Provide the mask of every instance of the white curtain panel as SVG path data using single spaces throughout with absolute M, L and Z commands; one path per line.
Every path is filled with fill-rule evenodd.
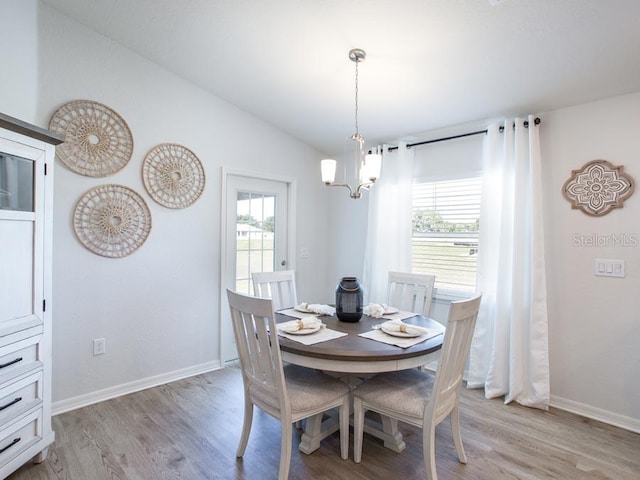
M 523 405 L 544 409 L 548 408 L 550 398 L 547 305 L 539 130 L 532 115 L 528 117 L 529 128 L 524 128 L 524 118 L 504 122 L 504 132 L 499 132 L 500 124 L 490 125 L 484 144 L 482 201 L 480 219 L 477 291 L 484 294 L 470 354 L 468 388 L 484 388 L 486 398 L 505 396 L 505 404 L 515 401 Z
M 406 148 L 406 143 L 400 143 L 395 151 L 389 153 L 387 144 L 383 149 L 382 171 L 379 180 L 370 188 L 369 196 L 368 222 L 362 280 L 365 295 L 364 302 L 386 302 L 388 274 L 389 270 L 411 272 L 412 205 L 413 150 Z

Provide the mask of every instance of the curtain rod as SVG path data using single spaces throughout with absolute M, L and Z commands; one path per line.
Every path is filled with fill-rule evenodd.
M 486 134 L 488 130 L 486 128 L 485 130 L 481 130 L 457 135 L 440 138 L 419 142 L 406 145 L 406 148 L 444 141 L 482 134 Z M 535 126 L 541 124 L 541 119 L 537 116 L 534 121 Z M 390 151 L 398 149 L 398 145 L 393 147 L 389 147 L 387 151 Z M 524 127 L 528 129 L 529 123 L 527 119 L 524 123 Z M 504 125 L 499 128 L 500 133 L 504 131 Z M 515 122 L 513 126 L 515 130 Z

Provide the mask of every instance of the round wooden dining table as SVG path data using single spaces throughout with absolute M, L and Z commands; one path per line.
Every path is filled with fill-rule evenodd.
M 310 345 L 306 345 L 284 337 L 279 338 L 282 357 L 285 362 L 322 370 L 352 374 L 375 373 L 413 368 L 424 365 L 428 356 L 441 348 L 444 335 L 437 335 L 413 346 L 404 348 L 361 337 L 359 335 L 388 320 L 384 318 L 375 318 L 364 315 L 359 322 L 343 322 L 334 316 L 323 316 L 319 317 L 327 328 L 349 334 L 342 337 Z M 437 321 L 421 315 L 417 315 L 403 320 L 404 323 L 415 325 L 444 333 L 445 327 Z M 290 321 L 291 317 L 281 314 L 276 314 L 276 322 Z
M 438 331 L 442 333 L 410 347 L 404 348 L 359 336 L 387 320 L 386 318 L 375 318 L 363 315 L 359 322 L 342 322 L 337 317 L 325 315 L 319 317 L 327 328 L 346 333 L 347 335 L 308 346 L 280 335 L 279 341 L 282 358 L 285 362 L 325 371 L 341 378 L 355 389 L 362 379 L 377 373 L 421 367 L 429 361 L 431 355 L 442 347 L 444 337 L 445 327 L 435 320 L 419 315 L 403 319 L 404 323 L 419 326 Z M 335 418 L 324 419 L 320 416 L 308 419 L 299 447 L 300 451 L 309 454 L 318 448 L 322 439 L 336 431 L 339 427 Z M 397 426 L 397 420 L 382 416 L 382 426 L 376 425 L 371 422 L 365 424 L 365 432 L 382 439 L 386 447 L 399 453 L 406 447 Z M 277 323 L 289 321 L 293 318 L 276 312 Z

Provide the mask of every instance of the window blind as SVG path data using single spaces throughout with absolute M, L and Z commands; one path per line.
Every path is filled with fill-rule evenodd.
M 466 292 L 475 290 L 478 246 L 478 238 L 481 192 L 481 178 L 477 176 L 469 178 L 430 182 L 414 182 L 412 194 L 413 199 L 412 212 L 413 227 L 412 242 L 412 270 L 417 273 L 428 273 L 436 275 L 436 287 L 440 289 Z

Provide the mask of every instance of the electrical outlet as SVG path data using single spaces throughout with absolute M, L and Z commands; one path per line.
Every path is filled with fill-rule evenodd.
M 93 339 L 93 352 L 94 356 L 99 355 L 105 354 L 106 352 L 106 342 L 105 338 L 101 338 L 97 339 Z

